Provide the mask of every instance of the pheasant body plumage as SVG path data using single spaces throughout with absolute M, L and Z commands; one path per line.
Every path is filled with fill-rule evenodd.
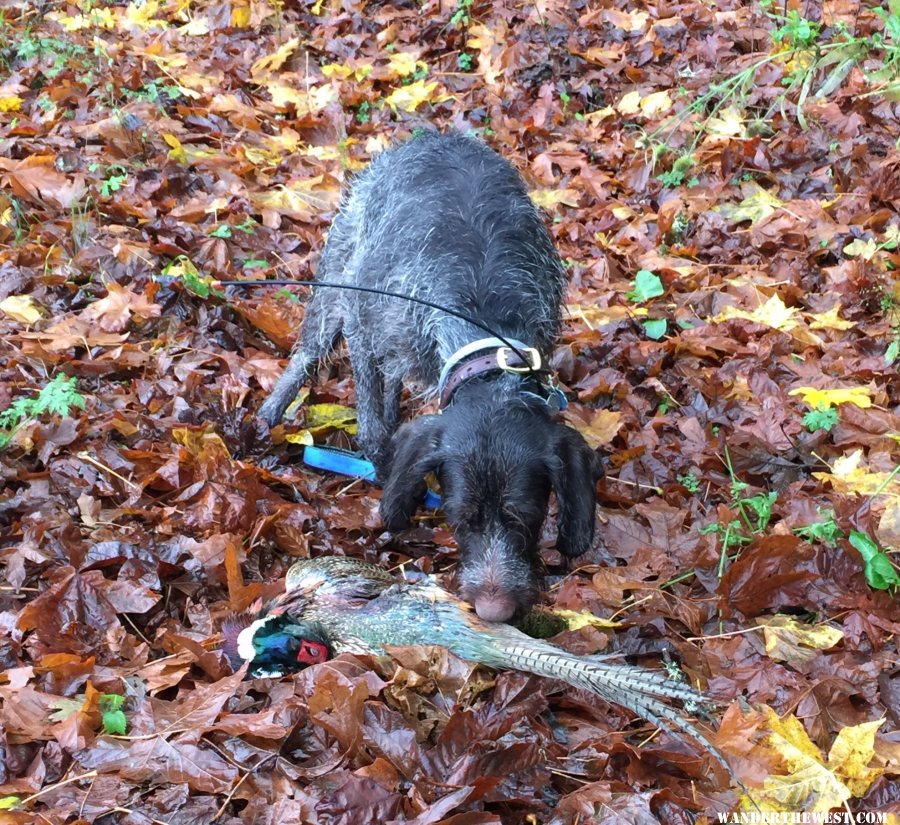
M 239 634 L 238 653 L 250 662 L 249 675 L 282 675 L 302 669 L 317 655 L 306 650 L 306 659 L 298 656 L 302 641 L 325 645 L 329 653 L 383 654 L 385 646 L 442 645 L 461 658 L 497 669 L 514 669 L 564 681 L 624 707 L 667 730 L 677 729 L 699 742 L 727 769 L 727 765 L 696 726 L 662 699 L 676 699 L 701 705 L 709 702 L 689 685 L 671 680 L 664 673 L 610 661 L 614 656 L 579 657 L 547 642 L 534 639 L 508 625 L 481 621 L 470 606 L 428 579 L 414 583 L 398 580 L 378 567 L 346 557 L 324 557 L 295 563 L 286 577 L 286 592 L 268 607 L 263 616 Z

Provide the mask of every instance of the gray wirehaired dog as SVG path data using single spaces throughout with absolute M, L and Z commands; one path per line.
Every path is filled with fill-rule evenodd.
M 484 620 L 505 621 L 531 607 L 538 597 L 537 548 L 552 488 L 558 501 L 558 549 L 569 557 L 587 551 L 594 535 L 595 483 L 600 474 L 598 459 L 578 432 L 552 420 L 561 396 L 541 370 L 558 332 L 566 278 L 558 255 L 520 176 L 511 165 L 483 144 L 462 136 L 430 133 L 380 154 L 355 180 L 329 233 L 316 278 L 385 290 L 430 301 L 473 319 L 493 332 L 442 311 L 392 297 L 337 289 L 315 289 L 290 363 L 258 413 L 270 426 L 278 422 L 313 366 L 346 339 L 357 391 L 358 441 L 384 485 L 380 509 L 385 524 L 392 532 L 406 527 L 426 493 L 425 475 L 435 472 L 440 485 L 444 511 L 455 532 L 460 552 L 459 590 Z M 440 395 L 442 414 L 421 416 L 399 427 L 402 381 L 410 380 Z

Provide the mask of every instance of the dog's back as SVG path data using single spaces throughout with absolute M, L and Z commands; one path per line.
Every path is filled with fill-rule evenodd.
M 565 277 L 558 255 L 518 172 L 506 161 L 479 141 L 462 136 L 428 133 L 382 154 L 355 180 L 327 245 L 334 245 L 341 260 L 333 260 L 330 247 L 323 260 L 329 276 L 422 298 L 476 318 L 500 335 L 526 340 L 546 355 L 558 330 Z M 483 330 L 442 312 L 397 299 L 356 293 L 346 293 L 328 298 L 342 303 L 343 314 L 357 321 L 355 328 L 367 337 L 370 350 L 383 355 L 383 368 L 434 385 L 443 362 L 469 341 L 485 337 Z

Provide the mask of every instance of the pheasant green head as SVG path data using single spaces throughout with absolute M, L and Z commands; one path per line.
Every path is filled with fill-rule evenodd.
M 277 677 L 302 670 L 307 666 L 325 661 L 332 656 L 324 634 L 318 624 L 294 620 L 283 614 L 259 619 L 241 631 L 237 639 L 237 653 L 241 660 L 249 662 L 248 676 L 252 678 Z

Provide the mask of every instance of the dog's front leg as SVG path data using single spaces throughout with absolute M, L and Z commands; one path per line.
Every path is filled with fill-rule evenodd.
M 358 327 L 344 328 L 356 388 L 358 429 L 357 441 L 364 454 L 374 463 L 378 480 L 385 478 L 390 462 L 390 440 L 392 433 L 388 428 L 385 418 L 385 382 L 383 372 L 376 358 L 372 353 L 368 337 L 359 333 Z

